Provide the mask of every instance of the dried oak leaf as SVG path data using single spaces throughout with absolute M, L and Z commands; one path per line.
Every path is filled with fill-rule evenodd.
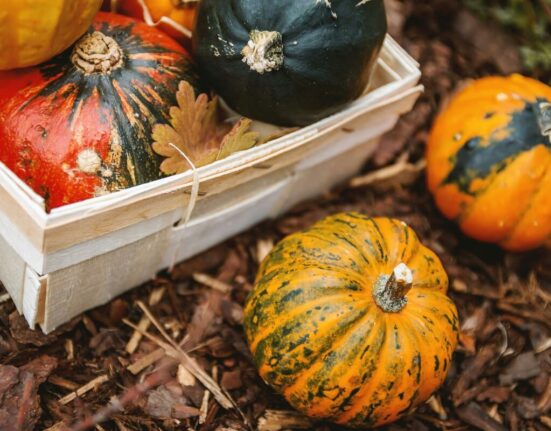
M 217 97 L 210 100 L 206 94 L 200 94 L 197 98 L 192 86 L 185 81 L 181 81 L 176 97 L 178 105 L 170 109 L 170 124 L 159 124 L 154 127 L 152 136 L 154 140 L 152 147 L 155 152 L 166 159 L 160 165 L 161 171 L 166 175 L 181 173 L 191 168 L 188 162 L 182 155 L 181 151 L 198 167 L 220 160 L 236 152 L 248 149 L 259 143 L 259 134 L 249 130 L 252 122 L 251 120 L 244 118 L 238 121 L 233 127 L 219 120 Z

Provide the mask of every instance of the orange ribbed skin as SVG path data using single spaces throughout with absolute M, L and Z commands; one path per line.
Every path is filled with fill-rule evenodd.
M 541 123 L 542 113 L 551 101 L 551 88 L 535 80 L 518 75 L 507 77 L 490 77 L 477 80 L 456 95 L 448 106 L 437 119 L 428 140 L 427 153 L 427 168 L 428 186 L 434 197 L 437 205 L 445 216 L 456 221 L 466 235 L 484 242 L 496 243 L 505 249 L 513 251 L 523 251 L 549 244 L 551 233 L 551 140 L 543 132 L 546 126 L 551 127 L 551 114 Z

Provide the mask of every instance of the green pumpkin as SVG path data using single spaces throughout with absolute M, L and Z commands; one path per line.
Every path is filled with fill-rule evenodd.
M 231 107 L 241 114 L 251 118 L 285 126 L 310 124 L 338 111 L 345 105 L 360 96 L 368 84 L 386 33 L 387 27 L 383 0 L 203 0 L 199 8 L 193 43 L 194 53 L 203 74 Z

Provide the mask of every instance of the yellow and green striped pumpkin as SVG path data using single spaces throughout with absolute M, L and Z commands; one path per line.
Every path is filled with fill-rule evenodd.
M 408 413 L 431 396 L 445 379 L 458 338 L 458 318 L 455 305 L 447 295 L 448 279 L 438 257 L 421 244 L 413 230 L 401 221 L 385 218 L 372 218 L 356 213 L 345 213 L 326 218 L 305 231 L 291 235 L 279 243 L 263 261 L 245 309 L 245 332 L 256 364 L 263 379 L 286 398 L 293 407 L 313 418 L 329 420 L 352 427 L 368 427 L 386 424 Z

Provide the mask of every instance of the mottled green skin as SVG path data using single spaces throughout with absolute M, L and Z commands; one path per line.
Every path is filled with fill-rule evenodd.
M 245 311 L 245 331 L 255 362 L 263 379 L 286 398 L 297 409 L 315 418 L 327 419 L 354 427 L 378 426 L 390 422 L 407 413 L 428 398 L 445 379 L 458 336 L 458 320 L 456 308 L 446 294 L 448 280 L 437 256 L 420 244 L 414 232 L 400 221 L 387 219 L 373 219 L 354 213 L 336 215 L 319 222 L 307 231 L 289 236 L 277 245 L 261 265 L 254 289 L 248 299 Z M 414 283 L 407 296 L 408 303 L 400 313 L 386 313 L 377 306 L 371 292 L 378 277 L 390 274 L 394 267 L 403 261 L 413 271 Z

